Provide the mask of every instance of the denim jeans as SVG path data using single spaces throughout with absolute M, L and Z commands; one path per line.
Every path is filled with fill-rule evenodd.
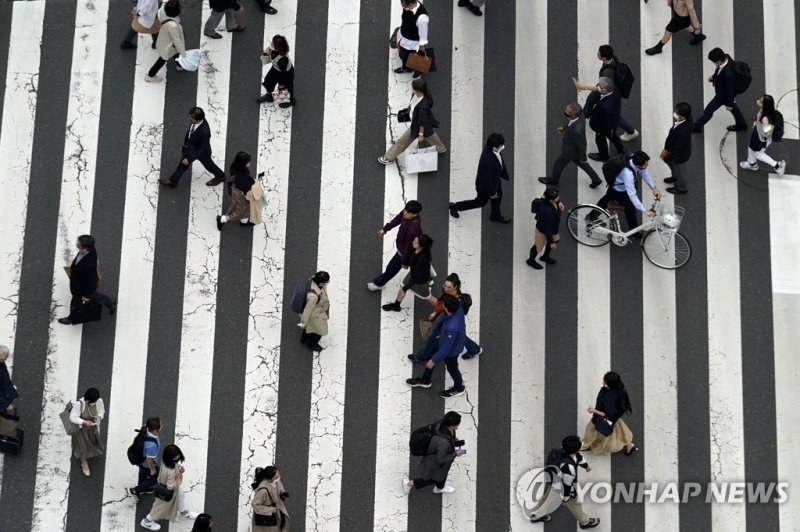
M 374 284 L 380 287 L 384 286 L 399 273 L 402 268 L 402 260 L 399 252 L 396 252 L 387 265 L 385 271 L 378 276 L 373 281 Z

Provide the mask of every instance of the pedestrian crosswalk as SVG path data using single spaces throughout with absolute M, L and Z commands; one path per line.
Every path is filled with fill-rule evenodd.
M 197 73 L 163 69 L 164 83 L 147 83 L 144 77 L 157 55 L 143 35 L 135 51 L 119 50 L 131 5 L 108 0 L 32 1 L 0 4 L 1 63 L 6 69 L 0 102 L 0 243 L 1 342 L 15 353 L 9 362 L 27 440 L 21 457 L 0 457 L 0 531 L 133 530 L 150 508 L 148 497 L 138 507 L 124 492 L 137 478 L 124 453 L 142 419 L 155 414 L 164 420 L 162 443 L 176 443 L 186 456 L 184 485 L 191 507 L 213 514 L 216 530 L 249 530 L 252 472 L 273 462 L 280 468 L 293 528 L 300 530 L 467 531 L 534 529 L 516 500 L 516 482 L 568 434 L 581 435 L 604 372 L 620 372 L 634 403 L 628 423 L 641 450 L 632 457 L 588 456 L 592 469 L 581 482 L 708 483 L 790 481 L 798 467 L 794 384 L 800 369 L 794 359 L 800 292 L 794 273 L 800 242 L 795 230 L 800 193 L 796 62 L 795 4 L 721 0 L 701 6 L 706 42 L 692 48 L 678 36 L 658 57 L 643 53 L 662 32 L 669 13 L 661 4 L 597 0 L 488 2 L 479 18 L 454 3 L 427 3 L 439 71 L 427 76 L 446 151 L 433 174 L 408 174 L 403 157 L 383 168 L 375 159 L 406 130 L 393 115 L 409 104 L 411 76 L 392 72 L 399 62 L 386 37 L 400 24 L 401 9 L 394 0 L 275 0 L 276 15 L 265 16 L 247 2 L 239 20 L 248 30 L 213 40 L 201 35 L 209 3 L 185 0 L 181 17 L 188 48 L 199 48 L 203 60 Z M 564 105 L 587 96 L 575 93 L 570 77 L 592 81 L 598 71 L 597 47 L 609 42 L 638 78 L 623 113 L 643 135 L 627 145 L 651 154 L 651 174 L 663 180 L 668 169 L 659 159 L 674 103 L 688 101 L 696 117 L 713 94 L 707 51 L 716 46 L 750 63 L 755 82 L 738 103 L 749 117 L 758 94 L 773 93 L 789 127 L 780 147 L 790 169 L 784 177 L 753 171 L 732 180 L 724 162 L 741 159 L 748 137 L 726 132 L 727 114 L 721 111 L 694 140 L 688 195 L 663 199 L 687 209 L 682 229 L 693 244 L 693 261 L 678 271 L 658 270 L 633 246 L 581 247 L 563 230 L 554 265 L 536 272 L 525 264 L 532 241 L 531 199 L 543 193 L 536 177 L 547 175 L 559 149 Z M 468 393 L 446 401 L 438 396 L 451 379 L 437 368 L 432 389 L 412 390 L 404 382 L 422 370 L 405 357 L 419 345 L 418 321 L 432 312 L 428 303 L 407 296 L 399 313 L 379 309 L 394 298 L 400 277 L 376 294 L 364 288 L 394 253 L 394 232 L 380 238 L 375 232 L 412 198 L 423 202 L 423 231 L 432 237 L 437 292 L 447 273 L 456 271 L 473 301 L 466 332 L 485 349 L 476 359 L 459 361 Z M 612 503 L 586 498 L 583 509 L 602 520 L 598 530 L 794 530 L 800 507 L 791 496 L 786 503 L 753 505 L 713 502 Z M 203 107 L 212 132 L 213 160 L 225 169 L 239 150 L 253 154 L 252 176 L 264 171 L 265 223 L 250 228 L 232 222 L 218 232 L 213 218 L 229 204 L 224 187 L 209 187 L 199 162 L 173 191 L 157 184 L 174 170 L 191 106 Z M 441 496 L 420 489 L 406 497 L 400 484 L 417 465 L 407 452 L 410 430 L 440 418 L 448 409 L 460 412 L 467 454 L 457 459 L 447 480 L 457 491 Z M 77 235 L 94 234 L 104 276 L 103 292 L 119 300 L 118 314 L 84 326 L 63 326 L 55 320 L 68 312 L 69 284 L 62 267 L 71 260 Z M 512 179 L 503 185 L 502 211 L 514 224 L 495 224 L 477 209 L 450 219 L 446 203 L 471 196 L 479 152 L 492 132 L 503 133 Z M 63 407 L 89 387 L 99 388 L 107 407 L 101 430 L 107 454 L 91 461 L 92 475 L 84 478 L 57 417 Z M 322 353 L 311 353 L 296 340 L 300 332 L 286 300 L 295 283 L 321 269 L 330 273 L 330 322 Z M 258 57 L 276 33 L 287 37 L 297 72 L 296 108 L 256 104 L 265 71 Z M 567 206 L 598 201 L 604 190 L 588 188 L 572 166 L 561 178 L 560 191 Z M 573 530 L 574 518 L 558 511 L 548 529 Z M 180 519 L 168 528 L 189 531 L 192 523 Z

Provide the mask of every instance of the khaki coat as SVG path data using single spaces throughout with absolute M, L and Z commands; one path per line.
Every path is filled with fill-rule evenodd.
M 311 289 L 307 295 L 306 303 L 300 320 L 305 324 L 305 332 L 308 334 L 317 334 L 325 337 L 328 333 L 329 305 L 329 301 L 326 287 L 321 287 L 311 280 Z
M 179 464 L 174 468 L 168 468 L 162 463 L 159 472 L 157 482 L 166 485 L 168 489 L 173 489 L 173 495 L 169 503 L 154 497 L 154 502 L 149 514 L 152 520 L 164 520 L 175 521 L 177 517 L 179 495 L 178 491 L 180 484 L 178 480 Z
M 178 19 L 172 18 L 167 16 L 162 5 L 159 11 L 158 15 L 161 25 L 158 38 L 156 44 L 156 49 L 162 59 L 168 60 L 177 54 L 184 55 L 186 52 L 185 42 L 183 29 Z
M 251 504 L 254 513 L 265 515 L 272 515 L 277 511 L 282 512 L 285 523 L 283 528 L 276 526 L 255 526 L 255 517 L 251 517 L 251 524 L 252 532 L 288 532 L 290 528 L 290 522 L 288 512 L 284 503 L 279 494 L 285 491 L 281 482 L 279 480 L 274 487 L 269 480 L 265 480 L 260 483 L 255 492 Z

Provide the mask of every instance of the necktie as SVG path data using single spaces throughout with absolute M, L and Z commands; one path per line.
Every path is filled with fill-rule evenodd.
M 197 126 L 197 124 L 192 124 L 190 127 L 189 132 L 189 136 L 191 136 L 195 130 Z

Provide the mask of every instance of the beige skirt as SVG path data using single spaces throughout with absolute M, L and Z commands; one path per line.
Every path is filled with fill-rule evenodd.
M 597 454 L 615 453 L 623 450 L 628 444 L 633 443 L 633 436 L 631 431 L 621 417 L 614 425 L 614 429 L 611 435 L 607 437 L 598 432 L 595 428 L 591 418 L 586 426 L 584 435 L 582 439 L 584 448 L 589 447 L 592 453 Z

